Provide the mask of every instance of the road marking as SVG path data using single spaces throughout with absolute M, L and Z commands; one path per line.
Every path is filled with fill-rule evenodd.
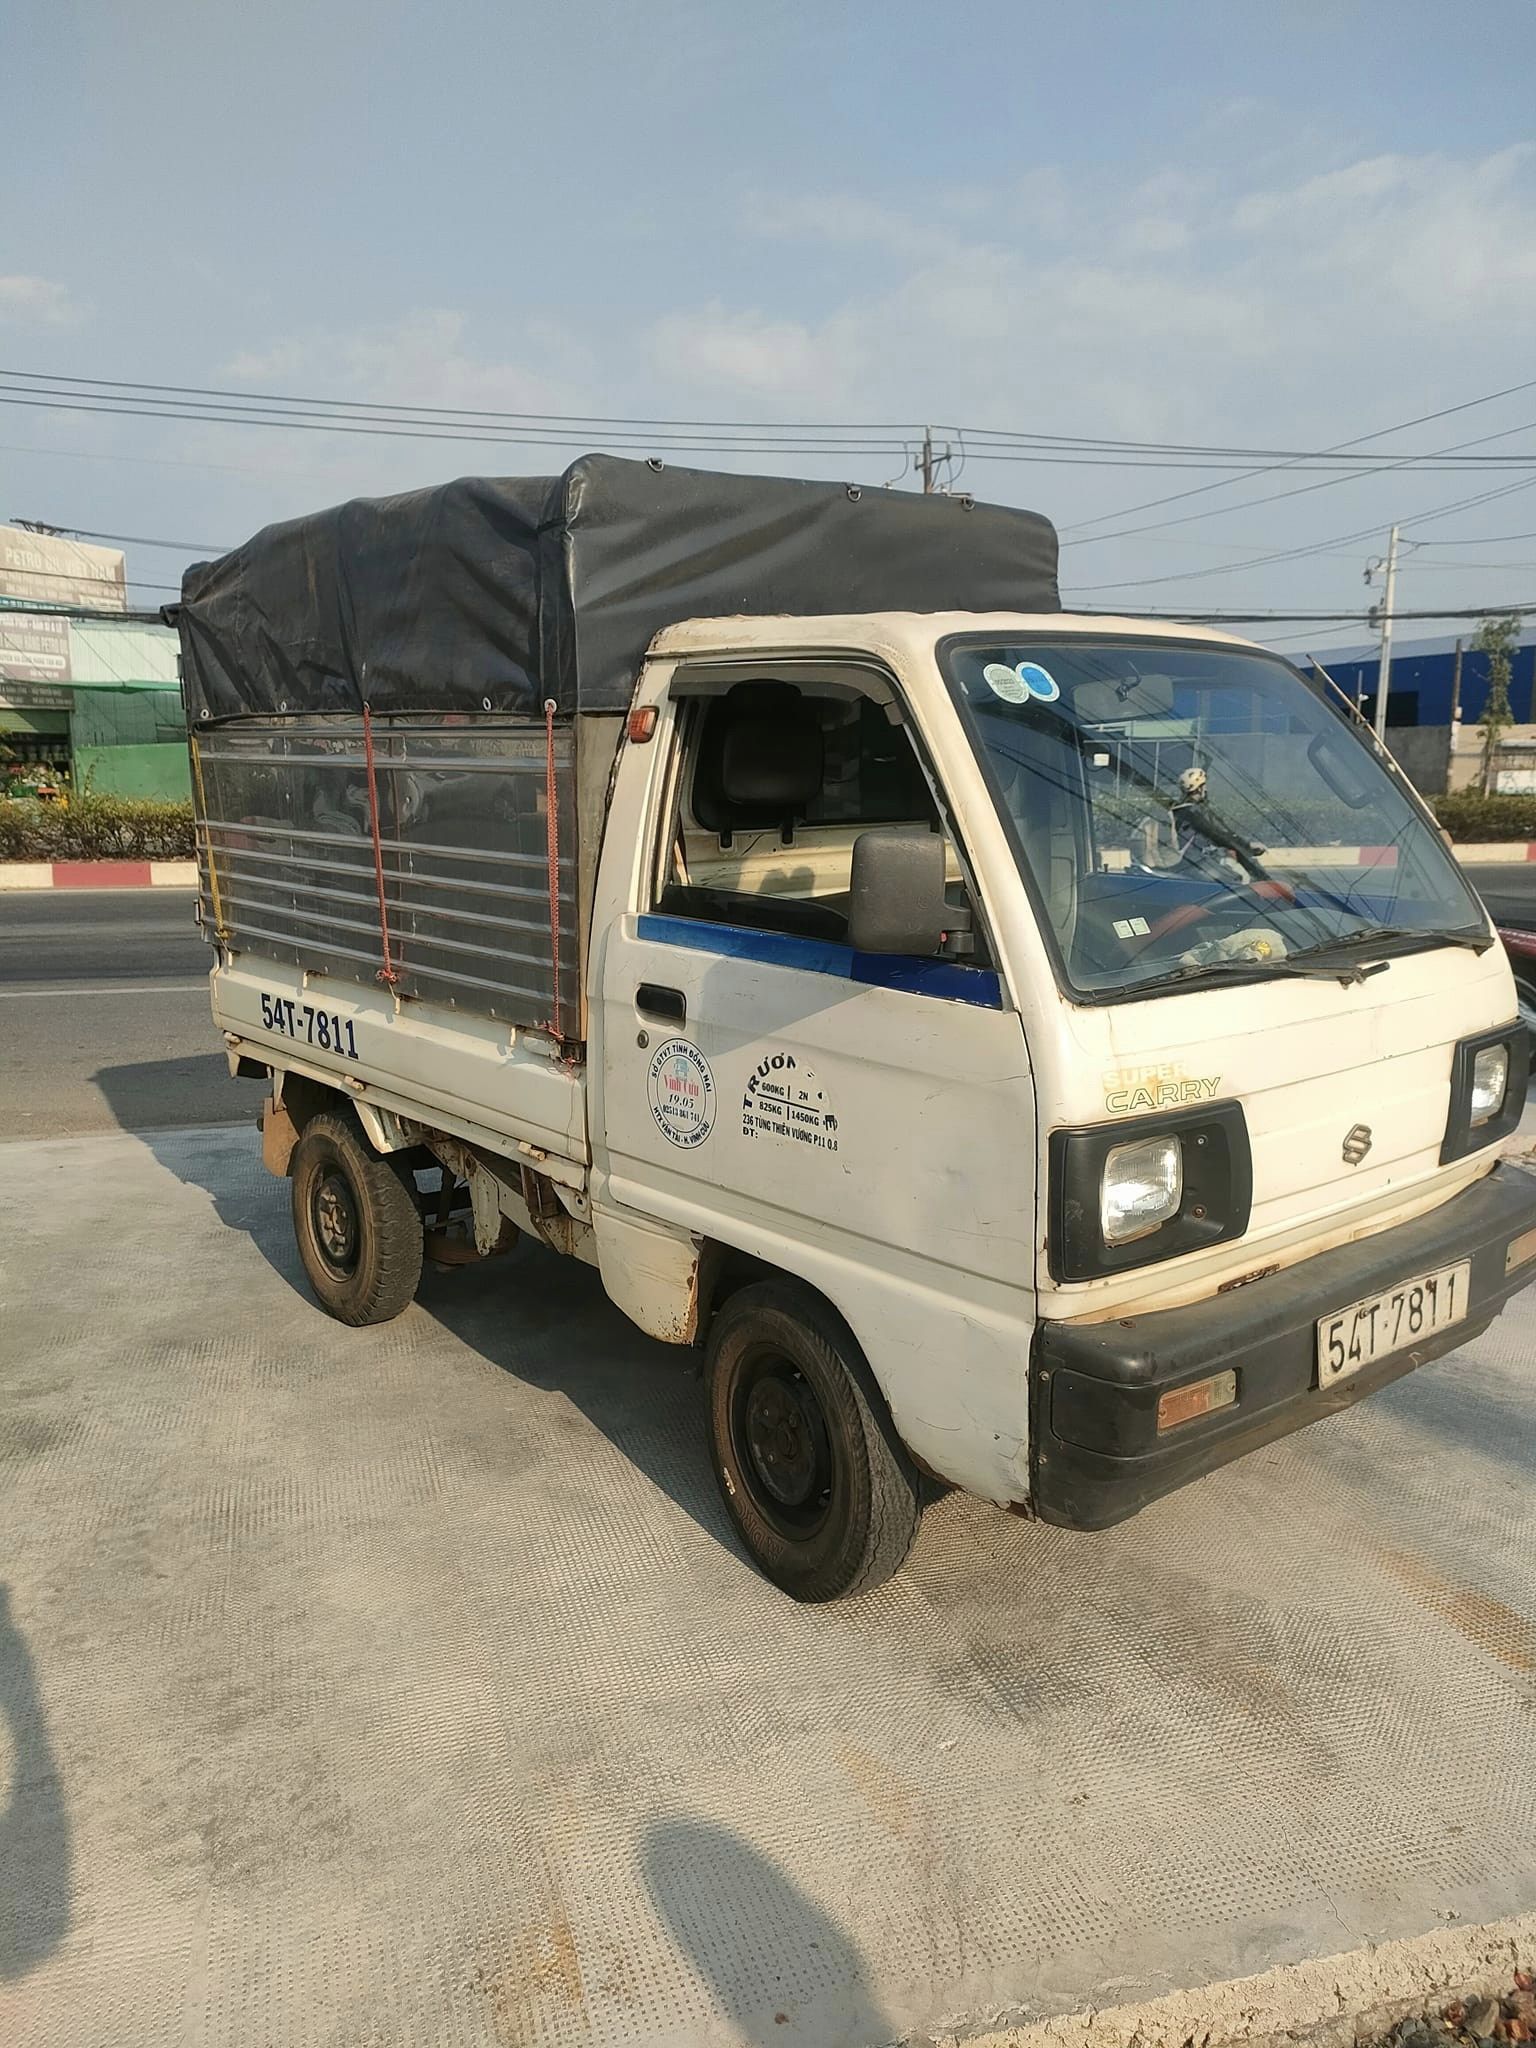
M 67 983 L 60 983 L 29 989 L 0 990 L 0 999 L 19 999 L 29 997 L 144 995 L 178 994 L 206 990 L 206 979 L 200 978 L 182 983 L 155 985 L 110 985 L 82 987 Z

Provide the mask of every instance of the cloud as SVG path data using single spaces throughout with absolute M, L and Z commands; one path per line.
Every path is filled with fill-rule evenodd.
M 86 313 L 62 283 L 36 275 L 0 275 L 0 323 L 47 327 L 75 326 Z
M 835 244 L 864 253 L 840 296 L 816 319 L 710 301 L 696 310 L 671 312 L 652 330 L 653 360 L 677 379 L 803 405 L 857 400 L 862 417 L 959 417 L 1001 427 L 1313 445 L 1391 420 L 1401 390 L 1407 416 L 1437 376 L 1457 396 L 1490 348 L 1490 315 L 1507 327 L 1509 353 L 1536 320 L 1536 148 L 1522 146 L 1479 157 L 1380 155 L 1318 166 L 1309 147 L 1284 174 L 1234 193 L 1230 180 L 1173 167 L 1123 187 L 1108 176 L 1070 184 L 1047 166 L 983 191 L 969 186 L 961 209 L 944 194 L 903 207 L 845 192 L 782 194 L 748 209 L 744 226 L 787 247 Z
M 834 403 L 850 396 L 863 362 L 862 344 L 855 330 L 858 323 L 833 319 L 814 326 L 749 311 L 731 312 L 717 302 L 685 315 L 667 316 L 653 325 L 648 336 L 650 357 L 658 372 L 675 384 L 753 396 L 803 396 Z

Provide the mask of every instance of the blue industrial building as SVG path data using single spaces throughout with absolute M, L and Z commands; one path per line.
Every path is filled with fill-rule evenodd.
M 1393 644 L 1386 722 L 1393 726 L 1449 726 L 1452 718 L 1457 639 L 1453 636 Z M 1369 719 L 1374 717 L 1379 661 L 1378 648 L 1356 646 L 1333 653 L 1319 651 L 1314 658 Z M 1515 723 L 1536 723 L 1536 630 L 1528 628 L 1511 655 L 1510 703 Z M 1482 718 L 1488 687 L 1488 657 L 1473 648 L 1475 626 L 1461 635 L 1460 717 L 1468 725 Z

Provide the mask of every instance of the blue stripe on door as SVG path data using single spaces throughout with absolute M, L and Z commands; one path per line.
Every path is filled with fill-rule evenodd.
M 1000 979 L 995 971 L 940 960 L 856 953 L 847 946 L 798 936 L 649 913 L 638 918 L 637 934 L 640 939 L 720 956 L 745 959 L 924 996 L 995 1009 L 1004 1007 Z

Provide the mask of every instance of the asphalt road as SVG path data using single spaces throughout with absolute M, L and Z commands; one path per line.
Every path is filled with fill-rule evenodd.
M 245 1121 L 257 1112 L 260 1084 L 232 1082 L 209 1013 L 206 983 L 209 954 L 193 922 L 193 891 L 160 890 L 0 893 L 0 1135 L 20 1138 L 115 1130 L 148 1130 Z M 1536 863 L 1472 868 L 1470 876 L 1497 921 L 1536 929 Z
M 1466 871 L 1490 912 L 1497 922 L 1527 929 L 1536 929 L 1536 861 L 1518 865 L 1504 866 L 1473 866 Z
M 254 1118 L 261 1094 L 258 1084 L 231 1082 L 219 1037 L 211 1023 L 206 982 L 210 955 L 193 922 L 193 891 L 160 889 L 0 894 L 0 1137 L 13 1138 L 227 1123 Z

